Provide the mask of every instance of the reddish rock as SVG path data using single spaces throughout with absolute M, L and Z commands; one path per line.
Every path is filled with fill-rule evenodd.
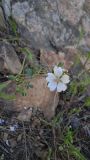
M 27 89 L 26 93 L 28 94 L 25 96 L 23 96 L 19 94 L 16 95 L 16 99 L 17 100 L 13 101 L 15 107 L 16 105 L 16 110 L 21 111 L 24 109 L 26 110 L 27 109 L 31 107 L 32 109 L 32 107 L 39 108 L 40 108 L 42 112 L 43 110 L 44 115 L 49 118 L 53 117 L 55 113 L 55 108 L 57 107 L 59 98 L 57 93 L 49 91 L 45 77 L 41 76 L 39 76 L 37 77 L 30 79 L 32 80 L 28 80 L 28 84 L 29 82 L 32 86 L 32 88 Z M 25 83 L 27 84 L 27 80 Z M 30 113 L 31 115 L 31 112 Z
M 54 116 L 56 107 L 57 107 L 59 100 L 59 98 L 58 93 L 54 92 L 52 92 L 48 89 L 47 85 L 47 81 L 46 81 L 45 77 L 41 76 L 38 76 L 31 79 L 25 79 L 23 84 L 20 84 L 20 87 L 22 87 L 22 90 L 26 92 L 26 96 L 23 96 L 19 93 L 15 92 L 15 81 L 14 83 L 10 83 L 5 91 L 5 93 L 9 93 L 9 95 L 13 95 L 11 94 L 16 93 L 16 98 L 10 101 L 6 100 L 3 101 L 3 109 L 6 110 L 16 111 L 20 113 L 18 117 L 19 120 L 29 120 L 32 114 L 32 113 L 31 109 L 34 108 L 37 110 L 38 109 L 40 109 L 48 119 L 52 118 Z M 28 84 L 32 85 L 32 88 L 28 88 L 24 86 L 30 85 Z
M 75 58 L 77 51 L 78 50 L 74 47 L 68 46 L 69 47 L 65 48 L 66 55 L 64 52 L 58 52 L 58 54 L 54 53 L 56 52 L 50 51 L 41 50 L 41 54 L 40 59 L 41 64 L 47 67 L 51 70 L 54 66 L 59 64 L 62 63 L 64 64 L 64 68 L 69 70 L 74 63 Z

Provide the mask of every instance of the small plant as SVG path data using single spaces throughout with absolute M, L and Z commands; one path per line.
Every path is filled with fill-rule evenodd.
M 9 23 L 12 31 L 14 35 L 14 36 L 18 36 L 17 30 L 17 26 L 16 22 L 12 17 L 11 15 L 9 18 Z
M 86 160 L 84 156 L 80 153 L 80 149 L 74 146 L 73 141 L 74 143 L 73 138 L 74 140 L 74 135 L 72 131 L 68 128 L 67 133 L 66 131 L 66 135 L 64 139 L 64 144 L 63 145 L 65 149 L 66 150 L 67 150 L 67 154 L 68 153 L 72 156 L 73 156 L 78 160 Z M 67 148 L 65 148 L 65 147 L 66 147 Z

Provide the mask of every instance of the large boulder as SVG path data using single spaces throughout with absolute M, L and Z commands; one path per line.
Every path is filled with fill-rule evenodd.
M 88 39 L 90 39 L 90 0 L 46 0 L 48 1 L 42 0 L 3 0 L 2 2 L 4 11 L 7 19 L 11 14 L 13 18 L 14 18 L 18 25 L 18 30 L 21 35 L 26 43 L 28 45 L 33 49 L 39 49 L 41 48 L 49 50 L 56 50 L 56 49 L 60 50 L 65 47 L 69 45 L 76 45 L 85 52 L 90 51 L 90 45 L 88 45 Z
M 77 44 L 80 35 L 79 32 L 79 26 L 81 25 L 82 17 L 86 14 L 87 14 L 85 9 L 83 8 L 84 4 L 86 9 L 86 7 L 85 2 L 86 4 L 88 3 L 84 0 L 46 0 L 48 1 L 42 0 L 11 0 L 11 4 L 9 0 L 4 0 L 3 3 L 3 7 L 5 11 L 6 16 L 8 19 L 8 16 L 12 15 L 12 16 L 16 21 L 18 25 L 20 34 L 24 39 L 32 48 L 37 49 L 43 48 L 48 50 L 51 49 L 62 48 L 63 46 Z M 85 20 L 87 20 L 86 17 Z

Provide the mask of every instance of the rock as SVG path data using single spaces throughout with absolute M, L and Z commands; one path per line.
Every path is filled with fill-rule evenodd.
M 15 100 L 9 101 L 5 101 L 4 99 L 4 103 L 3 106 L 4 110 L 11 110 L 19 112 L 18 119 L 21 120 L 25 120 L 25 121 L 29 120 L 32 114 L 31 108 L 41 109 L 41 110 L 48 119 L 52 118 L 54 116 L 56 107 L 57 107 L 59 100 L 59 95 L 54 92 L 49 91 L 45 77 L 41 76 L 38 76 L 31 79 L 26 79 L 25 82 L 25 86 L 22 86 L 23 90 L 25 89 L 26 93 L 26 96 L 22 96 L 21 94 L 16 92 L 16 96 Z M 7 93 L 8 93 L 12 95 L 13 91 L 15 94 L 15 83 L 10 83 L 7 89 L 8 90 L 4 92 Z M 25 88 L 26 85 L 32 85 L 32 88 Z M 21 84 L 20 85 L 21 87 Z
M 46 67 L 47 67 L 51 70 L 52 70 L 54 66 L 59 64 L 62 63 L 64 68 L 69 70 L 72 66 L 74 63 L 75 57 L 77 50 L 76 51 L 75 47 L 69 47 L 71 46 L 65 48 L 66 54 L 63 52 L 58 52 L 58 54 L 55 54 L 57 53 L 53 51 L 49 51 L 41 50 L 40 60 L 41 64 L 45 66 Z
M 21 121 L 29 121 L 32 115 L 32 108 L 31 108 L 27 110 L 23 110 L 18 116 L 17 119 Z
M 10 43 L 3 41 L 4 42 L 0 42 L 0 63 L 1 61 L 3 66 L 0 65 L 0 71 L 3 71 L 4 69 L 9 71 L 14 74 L 20 73 L 19 72 L 21 68 L 21 64 L 17 55 Z
M 80 49 L 85 52 L 90 52 L 90 1 L 89 0 L 85 0 L 85 2 L 83 8 L 85 10 L 85 14 L 84 15 L 81 19 L 82 26 L 83 32 L 83 36 L 80 42 L 79 43 Z
M 82 8 L 84 4 L 85 0 L 69 0 L 71 1 L 66 0 L 62 1 L 64 0 L 60 0 L 61 3 L 58 3 L 58 7 L 59 11 L 62 16 L 64 20 L 64 21 L 68 21 L 69 22 L 73 25 L 76 25 L 79 21 L 81 17 L 84 13 L 84 10 L 83 12 Z
M 2 9 L 0 6 L 0 29 L 6 29 L 5 21 Z
M 90 36 L 88 36 L 85 41 L 86 41 L 86 44 L 89 49 L 90 52 Z
M 88 124 L 83 127 L 83 128 L 85 132 L 85 133 L 89 138 L 90 136 L 90 124 Z
M 89 15 L 90 13 L 90 0 L 85 0 L 84 9 Z
M 86 70 L 90 70 L 90 58 L 88 58 L 88 60 L 86 64 L 84 63 L 86 62 L 88 54 L 86 52 L 86 55 L 84 51 L 84 55 L 81 51 L 80 53 L 80 49 L 79 51 L 76 47 L 67 46 L 69 47 L 66 47 L 65 49 L 67 53 L 66 57 L 64 58 L 66 58 L 66 62 L 71 61 L 69 62 L 73 62 L 74 65 L 75 59 L 76 61 L 78 57 L 80 60 L 80 64 L 79 65 L 80 65 L 83 66 L 85 64 L 84 68 L 85 67 Z M 82 67 L 80 69 L 80 66 L 79 66 L 78 70 L 79 72 Z M 78 65 L 77 63 L 77 68 L 78 66 Z M 71 64 L 71 66 L 72 66 L 72 65 Z
M 54 116 L 55 112 L 55 108 L 57 107 L 59 98 L 58 97 L 58 93 L 56 96 L 55 92 L 50 92 L 47 86 L 47 81 L 46 83 L 45 77 L 39 76 L 41 77 L 36 77 L 30 80 L 30 84 L 34 87 L 33 88 L 29 88 L 26 93 L 28 94 L 25 96 L 18 95 L 16 96 L 16 100 L 14 101 L 14 105 L 17 106 L 17 110 L 21 110 L 25 108 L 25 109 L 27 108 L 28 109 L 30 107 L 40 108 L 43 112 L 46 117 L 50 118 Z M 30 113 L 31 115 L 31 112 Z
M 11 0 L 3 0 L 2 3 L 5 14 L 7 20 L 11 15 Z
M 73 129 L 78 129 L 79 128 L 81 124 L 80 125 L 80 120 L 77 116 L 73 116 L 71 119 L 71 125 Z
M 72 45 L 78 45 L 79 47 L 78 41 L 80 38 L 80 34 L 79 27 L 81 27 L 84 31 L 84 39 L 86 42 L 86 37 L 88 38 L 90 31 L 90 4 L 89 0 L 46 0 L 48 1 L 42 0 L 16 0 L 12 0 L 10 4 L 10 0 L 3 0 L 3 3 L 2 1 L 4 11 L 7 18 L 8 19 L 11 14 L 13 19 L 14 18 L 18 25 L 18 30 L 21 36 L 24 40 L 26 44 L 26 45 L 30 46 L 31 49 L 33 49 L 37 50 L 42 48 L 48 51 L 48 50 L 52 50 L 56 51 L 57 49 L 61 49 L 67 46 Z M 85 41 L 85 45 L 84 48 L 87 48 L 86 43 Z
M 61 56 L 63 57 L 58 56 L 60 55 L 58 53 L 57 55 L 54 51 L 50 51 L 42 50 L 40 52 L 40 62 L 43 66 L 47 67 L 51 70 L 52 70 L 54 66 L 59 64 L 61 60 L 62 58 L 63 60 L 64 54 L 63 52 Z
M 2 72 L 4 68 L 4 62 L 3 58 L 0 58 L 0 72 Z
M 79 46 L 81 50 L 81 51 L 85 53 L 90 52 L 90 35 L 89 35 L 85 37 L 80 41 L 80 42 Z
M 64 1 L 60 0 L 54 1 L 56 0 L 46 0 L 48 1 L 40 0 L 22 0 L 24 1 L 19 0 L 15 1 L 16 0 L 12 0 L 11 7 L 10 4 L 8 5 L 12 11 L 12 16 L 15 20 L 17 22 L 19 29 L 19 31 L 25 42 L 29 44 L 31 48 L 38 49 L 43 48 L 48 50 L 49 49 L 53 49 L 65 46 L 71 44 L 73 44 L 77 42 L 77 38 L 79 34 L 79 32 L 77 26 L 78 23 L 80 19 L 83 14 L 83 9 L 82 11 L 83 4 L 85 0 L 80 0 L 82 1 L 76 0 L 71 0 L 70 2 L 67 0 Z M 7 13 L 7 9 L 4 7 L 5 12 L 6 13 Z M 5 6 L 5 0 L 4 0 L 3 5 L 4 6 Z M 8 2 L 9 4 L 9 0 L 7 0 Z
M 82 19 L 82 26 L 85 33 L 89 34 L 90 32 L 90 17 L 87 15 L 85 15 Z
M 88 69 L 90 73 L 90 59 L 89 57 L 88 61 L 86 55 L 82 55 L 81 53 L 80 58 L 80 60 L 82 64 L 82 66 L 83 64 L 85 68 L 87 71 Z M 87 63 L 85 62 L 87 61 Z

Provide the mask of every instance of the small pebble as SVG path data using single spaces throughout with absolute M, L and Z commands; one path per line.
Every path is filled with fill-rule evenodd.
M 71 125 L 73 129 L 78 129 L 80 126 L 80 121 L 78 117 L 74 116 L 75 117 L 72 117 L 71 121 Z
M 6 143 L 9 147 L 9 142 L 10 141 L 6 140 Z
M 10 125 L 10 130 L 11 132 L 15 132 L 18 127 L 18 125 L 16 124 L 11 126 Z

